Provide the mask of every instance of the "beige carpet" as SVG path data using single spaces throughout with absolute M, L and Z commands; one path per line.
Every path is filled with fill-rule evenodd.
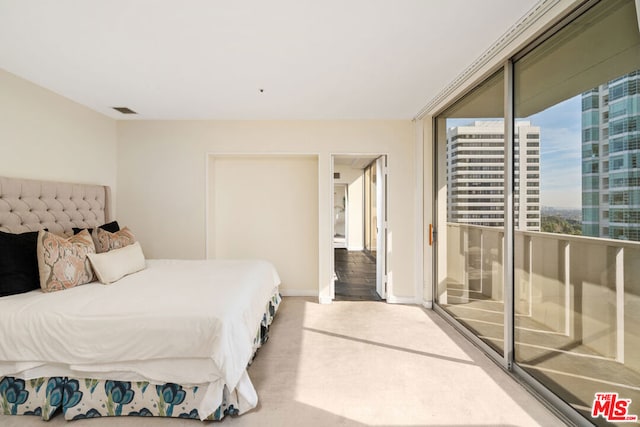
M 336 302 L 330 305 L 319 305 L 308 298 L 285 298 L 272 327 L 270 340 L 259 352 L 249 371 L 261 402 L 251 413 L 212 424 L 223 426 L 411 426 L 554 426 L 563 424 L 524 389 L 437 315 L 418 306 L 393 305 L 377 302 Z M 149 418 L 108 418 L 67 422 L 59 415 L 47 424 L 34 417 L 16 417 L 0 416 L 0 427 L 47 426 L 96 427 L 103 426 L 198 426 L 201 422 L 192 420 Z

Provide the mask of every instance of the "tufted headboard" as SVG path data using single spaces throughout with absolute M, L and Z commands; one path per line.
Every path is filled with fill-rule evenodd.
M 54 233 L 70 235 L 73 227 L 83 228 L 90 227 L 95 227 L 111 221 L 110 208 L 110 190 L 107 186 L 54 182 L 0 177 L 0 231 L 15 233 L 34 231 L 45 228 Z

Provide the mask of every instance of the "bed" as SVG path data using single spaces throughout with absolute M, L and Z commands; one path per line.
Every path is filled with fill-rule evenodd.
M 146 260 L 144 269 L 107 285 L 97 281 L 56 292 L 47 293 L 37 290 L 0 297 L 0 415 L 36 415 L 47 421 L 60 409 L 67 420 L 106 416 L 158 416 L 220 420 L 226 415 L 241 414 L 257 406 L 257 394 L 247 373 L 247 368 L 259 347 L 267 341 L 269 328 L 281 301 L 278 274 L 269 262 L 258 260 Z M 71 235 L 73 228 L 92 228 L 111 221 L 109 187 L 5 178 L 0 178 L 0 232 L 17 233 L 47 229 L 53 233 Z

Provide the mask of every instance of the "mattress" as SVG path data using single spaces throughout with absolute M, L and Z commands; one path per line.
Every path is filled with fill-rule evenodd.
M 0 376 L 12 376 L 28 379 L 49 376 L 64 376 L 180 384 L 184 385 L 209 384 L 207 392 L 212 398 L 200 412 L 203 418 L 217 408 L 215 396 L 221 395 L 222 388 L 246 390 L 246 399 L 255 400 L 255 392 L 245 372 L 252 355 L 254 338 L 264 314 L 265 305 L 277 290 L 280 280 L 274 267 L 266 261 L 226 260 L 147 260 L 147 269 L 124 278 L 108 286 L 96 282 L 55 293 L 30 292 L 0 299 Z

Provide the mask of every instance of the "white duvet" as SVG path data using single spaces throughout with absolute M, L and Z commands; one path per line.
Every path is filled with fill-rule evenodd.
M 230 390 L 250 388 L 244 396 L 253 407 L 257 402 L 255 392 L 245 372 L 253 351 L 253 342 L 267 304 L 280 282 L 276 269 L 266 261 L 186 260 L 147 260 L 147 269 L 126 277 L 110 285 L 103 285 L 97 282 L 54 293 L 33 292 L 0 298 L 0 377 L 10 375 L 27 379 L 42 376 L 68 376 L 157 382 L 172 382 L 184 385 L 209 384 L 207 404 L 199 410 L 202 419 L 216 409 L 225 383 Z

